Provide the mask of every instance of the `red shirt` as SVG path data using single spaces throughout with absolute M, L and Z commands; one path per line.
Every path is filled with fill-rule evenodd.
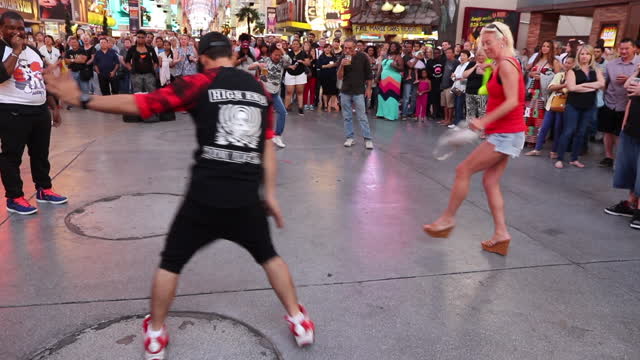
M 485 134 L 504 133 L 515 133 L 527 131 L 527 128 L 524 119 L 525 97 L 525 87 L 522 78 L 522 70 L 518 61 L 514 58 L 510 57 L 511 61 L 518 69 L 520 81 L 518 81 L 518 105 L 514 109 L 504 116 L 487 125 L 485 129 Z M 493 74 L 487 84 L 488 98 L 486 113 L 490 113 L 502 104 L 506 99 L 504 86 L 503 88 L 498 75 L 499 67 Z M 506 64 L 502 66 L 512 66 Z

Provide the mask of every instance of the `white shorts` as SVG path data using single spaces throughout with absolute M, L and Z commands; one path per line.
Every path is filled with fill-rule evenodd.
M 303 73 L 295 76 L 288 73 L 285 74 L 284 82 L 285 86 L 301 85 L 305 85 L 307 82 L 307 77 L 306 73 Z

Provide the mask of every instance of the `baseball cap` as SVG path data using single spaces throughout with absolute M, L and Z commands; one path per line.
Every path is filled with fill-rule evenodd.
M 203 36 L 200 40 L 199 44 L 198 49 L 199 54 L 202 54 L 212 47 L 221 47 L 219 46 L 231 48 L 231 43 L 226 36 L 219 32 L 209 32 Z

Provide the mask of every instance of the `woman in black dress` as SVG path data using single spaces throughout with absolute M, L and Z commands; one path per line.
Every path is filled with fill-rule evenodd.
M 336 85 L 337 81 L 337 69 L 338 63 L 337 58 L 333 53 L 332 46 L 328 44 L 323 49 L 324 53 L 317 59 L 318 77 L 321 85 L 323 100 L 322 105 L 323 111 L 330 111 L 334 109 L 338 112 L 340 111 L 337 102 L 338 89 Z

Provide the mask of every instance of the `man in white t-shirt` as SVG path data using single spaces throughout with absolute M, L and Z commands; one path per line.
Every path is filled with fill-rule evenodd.
M 24 215 L 32 214 L 38 211 L 24 197 L 22 181 L 20 175 L 20 167 L 25 147 L 29 148 L 30 161 L 32 176 L 37 192 L 36 197 L 38 202 L 46 202 L 56 204 L 66 203 L 68 199 L 53 192 L 49 174 L 50 168 L 48 157 L 53 113 L 53 127 L 62 124 L 58 106 L 52 97 L 48 98 L 43 77 L 44 62 L 39 51 L 26 45 L 26 35 L 23 17 L 15 12 L 9 11 L 0 15 L 0 31 L 2 38 L 0 45 L 0 54 L 2 62 L 0 68 L 0 174 L 6 193 L 8 211 Z

